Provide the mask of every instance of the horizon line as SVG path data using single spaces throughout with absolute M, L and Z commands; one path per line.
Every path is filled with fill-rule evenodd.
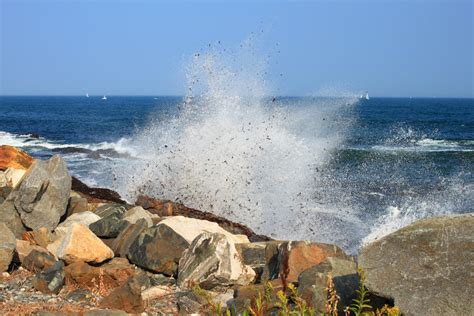
M 474 96 L 384 96 L 376 95 L 374 96 L 370 96 L 371 99 L 378 98 L 390 98 L 425 99 L 474 99 Z M 185 95 L 163 94 L 93 94 L 88 97 L 99 97 L 103 96 L 112 97 L 164 97 L 185 98 Z M 17 94 L 0 94 L 0 97 L 81 97 L 88 98 L 83 94 L 63 94 L 65 95 L 57 94 L 29 94 L 25 95 Z M 357 97 L 357 95 L 351 96 L 340 96 L 336 95 L 332 96 L 318 95 L 269 95 L 264 97 L 289 98 L 309 98 L 313 97 L 326 98 L 336 98 Z

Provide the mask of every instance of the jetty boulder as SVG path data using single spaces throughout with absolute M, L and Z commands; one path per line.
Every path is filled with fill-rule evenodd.
M 7 270 L 12 260 L 14 252 L 16 245 L 16 240 L 15 236 L 12 232 L 4 223 L 0 223 L 0 272 L 8 271 Z
M 358 277 L 356 264 L 353 260 L 349 260 L 332 257 L 328 257 L 325 261 L 306 270 L 301 273 L 298 279 L 298 292 L 302 298 L 306 300 L 309 306 L 315 308 L 317 313 L 323 314 L 325 311 L 324 307 L 327 302 L 327 289 L 329 277 L 331 277 L 333 282 L 334 287 L 340 299 L 338 307 L 341 315 L 345 306 L 349 306 L 351 304 L 358 287 Z
M 361 252 L 359 259 L 359 263 L 366 273 L 366 285 L 369 290 L 377 295 L 393 299 L 404 315 L 466 315 L 467 311 L 474 311 L 474 292 L 472 271 L 474 271 L 474 213 L 464 215 L 440 217 L 421 220 L 388 235 L 364 247 Z
M 327 257 L 335 257 L 345 259 L 349 259 L 350 257 L 346 255 L 342 249 L 337 246 L 332 244 L 318 243 L 306 241 L 288 241 L 280 244 L 278 251 L 278 255 L 279 275 L 289 282 L 296 282 L 300 274 L 305 270 L 324 261 Z
M 45 227 L 52 230 L 58 225 L 60 218 L 66 211 L 71 188 L 71 177 L 68 172 L 65 162 L 60 156 L 55 155 L 47 161 L 35 160 L 27 171 L 18 187 L 13 190 L 8 197 L 7 200 L 13 201 L 15 208 L 18 212 L 24 225 L 32 229 L 37 229 L 41 227 Z
M 198 219 L 181 216 L 169 216 L 160 221 L 159 225 L 165 225 L 172 229 L 178 234 L 184 238 L 189 244 L 199 235 L 206 232 L 209 233 L 218 233 L 226 235 L 230 239 L 235 243 L 248 243 L 249 241 L 247 236 L 243 235 L 235 235 L 227 231 L 220 227 L 217 223 Z
M 170 276 L 172 275 L 176 275 L 179 261 L 183 252 L 189 246 L 189 242 L 168 226 L 166 225 L 159 224 L 143 231 L 132 243 L 127 254 L 128 259 L 133 263 L 145 269 Z
M 33 158 L 24 152 L 12 146 L 6 145 L 2 145 L 0 148 L 0 170 L 5 170 L 9 168 L 19 169 L 23 169 L 25 170 L 29 168 L 33 161 Z
M 243 285 L 251 283 L 255 278 L 255 273 L 251 267 L 244 264 L 242 259 L 236 249 L 233 239 L 226 235 L 217 233 L 203 233 L 196 238 L 185 252 L 179 262 L 179 272 L 177 281 L 179 286 L 185 287 L 195 283 L 199 284 L 204 289 L 211 289 L 233 285 Z
M 154 224 L 153 223 L 151 213 L 144 209 L 140 206 L 137 206 L 132 208 L 125 212 L 123 216 L 123 220 L 133 224 L 137 222 L 138 220 L 143 219 L 145 220 L 149 228 L 150 227 Z
M 74 223 L 68 227 L 64 235 L 59 238 L 54 242 L 48 245 L 47 249 L 57 257 L 69 264 L 76 261 L 81 261 L 93 263 L 99 263 L 114 257 L 113 251 L 108 247 L 88 228 L 85 225 Z
M 149 227 L 147 221 L 144 219 L 139 219 L 135 224 L 128 223 L 127 225 L 119 234 L 114 240 L 111 247 L 114 252 L 116 256 L 125 257 L 129 251 L 131 246 L 144 230 L 145 230 Z
M 64 234 L 67 230 L 68 227 L 75 223 L 84 225 L 88 227 L 91 224 L 101 219 L 98 215 L 89 211 L 85 211 L 87 212 L 82 212 L 73 214 L 67 218 L 64 222 L 60 223 L 55 230 L 55 233 L 59 236 L 64 235 Z

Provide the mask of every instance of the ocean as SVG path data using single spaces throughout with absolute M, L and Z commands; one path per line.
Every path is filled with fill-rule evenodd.
M 474 211 L 474 99 L 422 98 L 383 98 L 359 99 L 358 95 L 254 98 L 213 93 L 194 98 L 155 96 L 109 96 L 106 101 L 99 96 L 66 96 L 62 97 L 0 96 L 0 143 L 15 146 L 38 158 L 45 159 L 59 153 L 66 160 L 71 173 L 89 185 L 112 188 L 132 203 L 139 193 L 174 200 L 242 222 L 257 231 L 278 238 L 306 239 L 336 243 L 353 254 L 365 243 L 379 238 L 420 218 Z

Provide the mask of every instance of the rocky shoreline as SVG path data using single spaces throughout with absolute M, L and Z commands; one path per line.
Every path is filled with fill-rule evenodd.
M 419 221 L 364 247 L 357 258 L 348 255 L 336 245 L 305 241 L 279 241 L 256 233 L 244 225 L 170 201 L 166 201 L 141 195 L 133 205 L 126 203 L 117 193 L 107 189 L 91 188 L 69 174 L 65 163 L 60 156 L 54 156 L 47 161 L 36 160 L 14 147 L 0 145 L 0 300 L 0 314 L 5 315 L 99 315 L 156 314 L 177 315 L 199 314 L 206 315 L 472 315 L 474 291 L 474 214 L 440 217 Z

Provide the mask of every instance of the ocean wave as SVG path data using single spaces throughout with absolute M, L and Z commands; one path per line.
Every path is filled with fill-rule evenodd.
M 87 154 L 88 157 L 93 159 L 122 157 L 123 156 L 133 158 L 139 157 L 137 151 L 132 148 L 130 139 L 126 138 L 121 138 L 116 142 L 102 142 L 89 144 L 71 143 L 63 143 L 47 139 L 43 137 L 32 134 L 15 134 L 4 131 L 0 131 L 0 145 L 8 145 L 24 149 L 28 151 L 30 149 L 40 149 L 46 151 L 50 151 L 53 153 L 59 153 L 64 155 Z
M 415 153 L 420 152 L 420 153 L 431 152 L 474 152 L 474 140 L 443 140 L 427 138 L 424 138 L 419 140 L 413 140 L 408 143 L 402 144 L 387 144 L 368 146 L 362 145 L 349 147 L 346 149 L 361 151 L 369 151 L 392 152 L 411 152 Z

